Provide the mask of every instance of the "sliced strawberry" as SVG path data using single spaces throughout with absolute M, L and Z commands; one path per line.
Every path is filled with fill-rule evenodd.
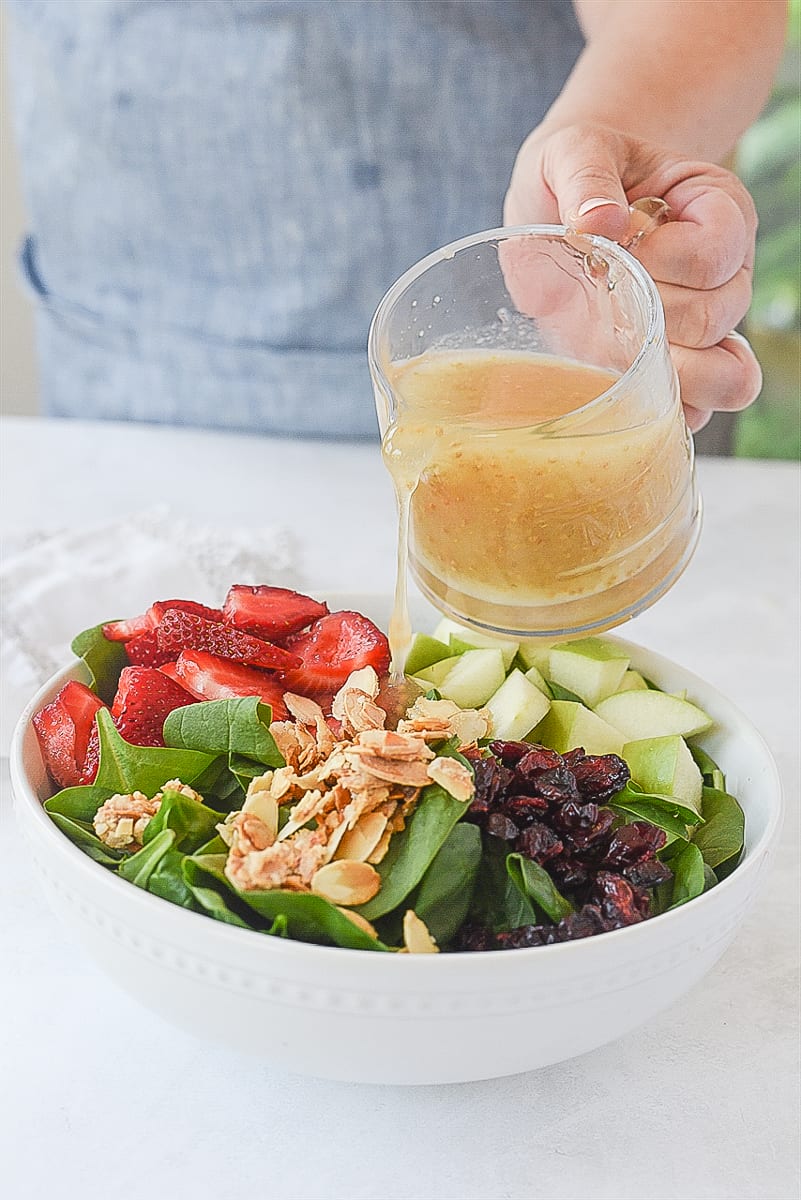
M 159 667 L 175 659 L 178 655 L 160 647 L 157 636 L 157 630 L 144 632 L 125 642 L 125 652 L 131 665 Z
M 237 628 L 268 639 L 280 639 L 303 629 L 328 612 L 327 605 L 302 594 L 286 589 L 262 585 L 257 586 L 233 585 L 229 590 L 223 606 L 224 620 Z
M 283 702 L 284 686 L 276 676 L 267 674 L 260 670 L 221 658 L 200 650 L 184 650 L 175 666 L 179 682 L 199 700 L 214 700 L 240 697 L 257 696 L 265 703 L 272 706 L 274 720 L 286 720 L 290 716 Z
M 159 666 L 158 669 L 169 678 L 179 683 L 181 683 L 177 668 L 177 661 L 169 661 Z
M 93 720 L 87 747 L 86 755 L 80 773 L 80 784 L 92 784 L 96 777 L 99 765 L 100 748 L 97 722 Z
M 283 676 L 285 688 L 321 700 L 330 699 L 352 672 L 368 665 L 372 666 L 379 675 L 387 670 L 389 663 L 389 647 L 386 637 L 370 620 L 356 612 L 343 611 L 328 614 L 316 621 L 307 632 L 296 635 L 288 641 L 288 647 L 302 658 L 304 664 L 297 670 Z
M 133 666 L 122 669 L 117 691 L 111 710 L 113 720 L 119 734 L 127 741 L 135 745 L 146 746 L 163 746 L 163 724 L 168 714 L 176 708 L 195 702 L 195 697 L 160 670 L 148 667 Z
M 223 615 L 221 610 L 208 607 L 193 601 L 176 599 L 156 602 L 143 614 L 130 619 L 108 623 L 103 626 L 103 632 L 105 639 L 113 641 L 127 641 L 154 630 L 167 611 L 174 610 L 191 613 L 212 621 L 222 621 Z
M 99 697 L 86 686 L 76 681 L 71 681 L 64 685 L 55 698 L 34 715 L 33 724 L 48 771 L 59 787 L 70 787 L 86 781 L 81 777 L 86 763 L 92 732 L 96 727 L 94 719 L 97 711 L 104 706 Z
M 159 647 L 174 658 L 184 649 L 202 650 L 222 658 L 260 667 L 286 670 L 298 667 L 302 661 L 298 656 L 239 630 L 223 624 L 206 620 L 202 617 L 174 610 L 170 610 L 164 614 L 155 632 Z

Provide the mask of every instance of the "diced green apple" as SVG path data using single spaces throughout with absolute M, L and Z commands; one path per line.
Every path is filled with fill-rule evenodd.
M 520 740 L 542 720 L 550 708 L 550 700 L 520 670 L 513 669 L 499 688 L 486 702 L 485 708 L 490 711 L 492 724 L 491 728 L 492 736 L 506 740 Z
M 518 642 L 505 639 L 471 629 L 456 622 L 449 618 L 443 618 L 434 631 L 434 638 L 450 644 L 450 654 L 461 653 L 474 649 L 499 649 L 503 655 L 505 670 L 509 669 L 518 651 Z
M 583 747 L 587 754 L 621 754 L 625 740 L 621 733 L 585 706 L 576 702 L 554 700 L 545 718 L 529 735 L 527 740 L 537 742 L 555 750 L 561 754 L 577 747 Z
M 461 656 L 457 655 L 449 655 L 449 656 L 424 668 L 416 673 L 413 677 L 427 686 L 427 688 L 433 687 L 438 688 L 448 674 L 460 660 Z
M 537 667 L 530 667 L 525 673 L 525 677 L 548 698 L 551 699 L 551 692 L 546 680 Z
M 550 652 L 548 678 L 580 697 L 591 709 L 603 699 L 617 692 L 630 663 L 629 657 L 615 644 L 596 637 L 591 637 L 553 647 Z
M 477 649 L 467 651 L 458 657 L 454 665 L 441 682 L 435 685 L 444 699 L 450 699 L 462 708 L 473 708 L 482 706 L 502 685 L 506 674 L 503 655 L 499 649 Z
M 629 669 L 625 673 L 621 682 L 617 689 L 618 692 L 641 690 L 648 690 L 648 684 L 642 675 L 635 670 Z
M 708 730 L 714 722 L 707 714 L 690 702 L 655 690 L 639 691 L 618 692 L 603 700 L 596 708 L 597 715 L 621 731 L 626 741 L 638 740 L 675 735 L 690 737 Z
M 676 797 L 700 814 L 703 784 L 702 775 L 682 737 L 675 735 L 632 740 L 624 745 L 622 756 L 629 766 L 633 781 L 645 791 Z
M 536 668 L 543 677 L 548 677 L 550 651 L 553 646 L 544 640 L 536 639 L 522 641 L 519 646 L 518 653 L 519 659 L 526 669 Z
M 407 656 L 405 668 L 407 674 L 416 675 L 422 670 L 453 655 L 448 644 L 423 633 L 415 633 Z

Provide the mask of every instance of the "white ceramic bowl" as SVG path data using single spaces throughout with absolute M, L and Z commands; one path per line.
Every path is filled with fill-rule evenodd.
M 21 717 L 12 745 L 11 768 L 19 822 L 53 907 L 102 968 L 126 990 L 164 1017 L 204 1038 L 223 1040 L 284 1069 L 350 1081 L 417 1084 L 469 1081 L 521 1072 L 577 1056 L 624 1035 L 676 1001 L 710 969 L 728 946 L 765 877 L 781 828 L 781 792 L 775 765 L 761 736 L 737 709 L 709 685 L 660 656 L 623 641 L 635 667 L 668 691 L 685 689 L 717 722 L 703 744 L 726 772 L 729 787 L 746 811 L 746 849 L 741 863 L 730 876 L 702 897 L 642 924 L 576 942 L 507 952 L 408 956 L 382 955 L 275 939 L 220 923 L 163 901 L 118 878 L 89 859 L 62 834 L 41 807 L 50 790 L 30 718 L 70 678 L 81 678 L 81 663 L 58 673 L 42 688 Z M 386 624 L 387 600 L 348 596 L 347 602 Z

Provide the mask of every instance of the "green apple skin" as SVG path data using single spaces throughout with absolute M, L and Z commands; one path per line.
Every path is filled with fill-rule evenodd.
M 450 655 L 417 672 L 412 677 L 426 685 L 427 690 L 433 687 L 438 688 L 448 674 L 459 661 L 461 656 L 457 655 Z
M 451 655 L 474 649 L 498 649 L 502 652 L 505 669 L 509 669 L 518 651 L 518 642 L 495 636 L 468 628 L 449 618 L 442 618 L 433 633 L 434 638 L 449 644 Z
M 624 745 L 622 756 L 629 766 L 633 781 L 646 791 L 675 797 L 701 814 L 703 778 L 683 738 L 678 735 L 668 735 L 662 737 L 648 738 L 628 742 Z
M 518 658 L 527 671 L 535 667 L 543 677 L 547 677 L 549 670 L 549 660 L 552 644 L 537 639 L 522 641 L 519 646 Z
M 553 647 L 550 652 L 548 678 L 580 697 L 588 707 L 593 708 L 603 699 L 617 691 L 629 666 L 630 660 L 617 646 L 602 639 L 593 637 Z
M 644 691 L 629 691 L 617 693 L 600 702 L 595 711 L 602 719 L 621 731 L 625 741 L 631 741 L 675 735 L 690 737 L 710 729 L 714 721 L 705 712 L 689 702 L 659 691 L 650 690 Z
M 562 754 L 577 747 L 583 747 L 587 754 L 600 755 L 612 753 L 621 755 L 625 739 L 621 733 L 585 706 L 576 702 L 554 700 L 547 715 L 529 735 L 526 740 L 544 745 Z
M 477 708 L 484 704 L 503 684 L 506 674 L 502 652 L 498 649 L 476 649 L 467 651 L 458 657 L 452 668 L 437 686 L 442 698 L 451 700 L 462 708 Z
M 550 707 L 550 700 L 521 671 L 513 669 L 502 685 L 486 702 L 485 707 L 491 715 L 493 737 L 505 740 L 521 740 L 543 719 Z
M 454 655 L 448 644 L 423 633 L 415 633 L 414 637 L 408 652 L 405 667 L 406 674 L 414 675 L 434 664 Z
M 640 690 L 648 690 L 648 684 L 642 675 L 635 670 L 629 669 L 625 673 L 621 682 L 617 689 L 618 692 Z
M 530 667 L 524 673 L 526 678 L 539 690 L 550 699 L 552 694 L 548 684 L 546 680 L 537 667 Z

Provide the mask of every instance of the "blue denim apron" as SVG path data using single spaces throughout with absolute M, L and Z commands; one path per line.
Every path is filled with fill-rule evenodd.
M 444 242 L 500 223 L 502 201 L 517 148 L 557 95 L 583 44 L 569 0 L 8 0 L 13 17 L 11 52 L 16 122 L 31 229 L 21 254 L 24 272 L 37 300 L 43 410 L 52 415 L 192 424 L 300 435 L 374 437 L 376 426 L 364 348 L 370 318 L 384 291 L 403 270 Z

